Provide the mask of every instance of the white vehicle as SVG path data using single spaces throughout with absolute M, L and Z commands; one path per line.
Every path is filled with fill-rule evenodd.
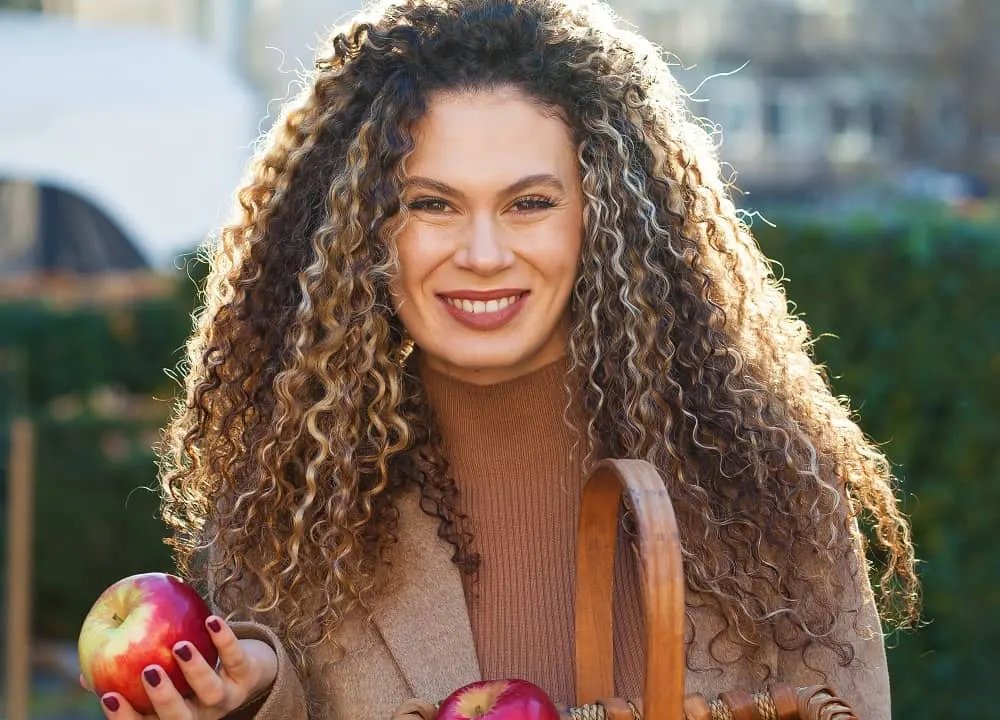
M 132 246 L 132 266 L 171 267 L 177 255 L 196 247 L 230 215 L 235 191 L 260 129 L 261 104 L 249 85 L 207 49 L 187 39 L 145 29 L 88 26 L 63 18 L 29 13 L 0 13 L 0 188 L 0 276 L 21 271 L 74 269 L 53 265 L 59 253 L 76 253 L 82 261 L 101 247 L 128 265 L 126 244 Z

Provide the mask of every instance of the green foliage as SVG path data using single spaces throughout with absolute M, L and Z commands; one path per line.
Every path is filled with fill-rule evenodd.
M 850 397 L 862 428 L 882 447 L 898 471 L 904 508 L 912 520 L 924 591 L 924 627 L 889 636 L 895 718 L 985 717 L 993 709 L 994 659 L 1000 643 L 1000 555 L 996 551 L 997 510 L 1000 506 L 1000 430 L 1000 233 L 994 228 L 952 222 L 911 226 L 822 227 L 789 225 L 755 230 L 763 250 L 781 265 L 775 272 L 786 279 L 787 294 L 817 336 L 816 357 L 827 367 L 835 393 Z
M 169 396 L 177 384 L 164 373 L 164 369 L 175 366 L 181 358 L 184 340 L 191 327 L 189 298 L 179 292 L 177 297 L 143 300 L 133 305 L 108 309 L 96 305 L 74 308 L 55 308 L 40 302 L 0 304 L 0 327 L 5 328 L 0 343 L 18 348 L 25 359 L 26 378 L 24 390 L 30 407 L 41 407 L 59 397 L 70 395 L 85 395 L 101 388 L 112 387 L 131 394 Z
M 0 532 L 6 532 L 6 507 L 9 442 L 6 422 L 16 413 L 27 413 L 35 422 L 33 630 L 38 637 L 75 639 L 80 623 L 99 593 L 113 581 L 128 574 L 155 570 L 170 571 L 173 565 L 158 515 L 159 502 L 152 446 L 157 442 L 178 385 L 167 373 L 181 360 L 183 343 L 190 329 L 195 286 L 185 279 L 173 295 L 106 307 L 98 303 L 66 307 L 36 301 L 0 304 Z M 5 572 L 6 554 L 0 557 L 0 573 Z
M 53 638 L 75 638 L 82 620 L 102 590 L 121 577 L 140 572 L 173 570 L 169 549 L 163 543 L 164 528 L 158 517 L 159 499 L 156 493 L 155 467 L 148 444 L 157 429 L 148 423 L 83 417 L 70 423 L 47 420 L 38 424 L 36 429 L 38 448 L 35 493 L 36 503 L 34 545 L 36 556 L 33 587 L 34 629 L 37 636 Z

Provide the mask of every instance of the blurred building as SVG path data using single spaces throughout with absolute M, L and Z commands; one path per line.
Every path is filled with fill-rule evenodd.
M 264 112 L 273 101 L 286 98 L 298 83 L 300 68 L 312 66 L 314 48 L 321 42 L 324 31 L 349 17 L 360 7 L 360 0 L 158 0 L 40 0 L 45 12 L 72 16 L 83 23 L 152 27 L 164 32 L 195 38 L 244 75 L 258 90 Z
M 737 185 L 761 196 L 790 197 L 877 182 L 897 182 L 904 173 L 948 170 L 1000 181 L 1000 95 L 994 88 L 1000 65 L 1000 0 L 645 0 L 611 0 L 617 12 L 674 58 L 674 71 L 691 92 L 694 111 L 720 130 L 721 155 L 737 172 Z M 354 0 L 35 0 L 46 12 L 68 14 L 85 23 L 145 26 L 196 39 L 257 89 L 261 130 L 274 120 L 281 101 L 298 89 L 301 70 L 311 67 L 314 49 L 329 28 L 347 19 L 362 3 Z
M 199 26 L 177 6 L 169 12 L 153 13 L 156 4 L 132 0 L 123 4 L 132 19 L 126 24 L 89 16 L 71 17 L 66 12 L 108 7 L 98 3 L 44 3 L 49 13 L 7 12 L 0 5 L 0 64 L 18 71 L 0 73 L 0 106 L 17 110 L 0 114 L 0 278 L 38 274 L 93 274 L 171 267 L 179 254 L 192 250 L 229 215 L 234 193 L 258 131 L 261 101 L 235 69 L 235 55 L 219 57 L 227 41 L 221 35 L 211 43 L 196 41 L 190 33 Z M 231 17 L 219 24 L 232 28 Z
M 1000 111 L 993 88 L 1000 66 L 997 38 L 1000 31 L 1000 3 L 995 0 L 835 0 L 616 0 L 617 11 L 674 57 L 676 74 L 693 93 L 692 108 L 722 129 L 721 155 L 739 171 L 738 184 L 767 192 L 794 194 L 805 186 L 833 187 L 894 176 L 912 166 L 937 166 L 998 179 L 1000 162 Z

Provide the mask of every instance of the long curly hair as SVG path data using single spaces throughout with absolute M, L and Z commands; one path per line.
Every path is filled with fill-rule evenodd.
M 770 639 L 784 647 L 826 646 L 850 663 L 850 646 L 833 631 L 843 603 L 836 566 L 860 548 L 874 559 L 882 613 L 902 625 L 918 617 L 919 589 L 908 522 L 899 510 L 890 463 L 859 428 L 846 401 L 833 396 L 804 322 L 789 312 L 785 292 L 734 206 L 710 134 L 695 116 L 656 46 L 619 26 L 605 5 L 557 0 L 402 0 L 369 8 L 329 41 L 303 89 L 264 139 L 238 192 L 237 215 L 206 251 L 209 273 L 182 369 L 185 389 L 158 450 L 165 519 L 180 572 L 209 586 L 216 604 L 233 617 L 266 621 L 281 633 L 302 670 L 308 648 L 331 639 L 349 613 L 371 609 L 378 595 L 385 548 L 395 539 L 399 493 L 415 484 L 463 572 L 476 573 L 476 558 L 454 500 L 457 492 L 419 376 L 397 362 L 404 331 L 392 310 L 388 287 L 398 264 L 393 242 L 407 216 L 399 200 L 415 126 L 435 92 L 515 87 L 565 119 L 576 142 L 585 204 L 583 252 L 573 294 L 567 387 L 577 395 L 588 419 L 583 438 L 596 455 L 645 459 L 663 471 L 680 522 L 688 590 L 710 598 L 734 636 L 753 651 Z

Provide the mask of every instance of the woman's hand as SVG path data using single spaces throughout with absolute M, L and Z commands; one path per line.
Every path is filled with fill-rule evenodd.
M 164 670 L 155 664 L 143 669 L 142 683 L 156 712 L 151 716 L 140 715 L 119 693 L 107 692 L 101 698 L 102 709 L 109 720 L 138 720 L 144 717 L 151 717 L 163 720 L 216 720 L 245 704 L 247 700 L 267 690 L 274 682 L 277 672 L 277 658 L 273 649 L 266 643 L 256 640 L 238 640 L 226 622 L 214 615 L 205 620 L 209 633 L 219 653 L 220 664 L 218 671 L 209 664 L 192 644 L 180 641 L 173 649 L 179 667 L 195 694 L 189 698 L 182 697 L 174 687 Z M 81 676 L 81 683 L 90 690 L 86 685 Z

